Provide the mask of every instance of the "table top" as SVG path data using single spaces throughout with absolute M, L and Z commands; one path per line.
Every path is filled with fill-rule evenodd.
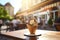
M 11 31 L 13 32 L 1 33 L 6 36 L 6 35 L 9 36 L 22 39 L 35 40 L 60 40 L 60 32 L 58 31 L 53 31 L 43 30 L 39 30 L 37 29 L 35 34 L 41 34 L 41 36 L 38 36 L 38 39 L 35 35 L 35 37 L 30 37 L 24 36 L 25 33 L 29 34 L 29 33 L 28 29 L 21 29 L 23 30 Z

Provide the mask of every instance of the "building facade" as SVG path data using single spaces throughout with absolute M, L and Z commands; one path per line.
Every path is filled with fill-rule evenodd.
M 26 0 L 24 1 L 22 0 L 22 6 L 21 11 L 23 11 L 19 13 L 21 13 L 20 16 L 21 14 L 24 15 L 24 13 L 29 13 L 27 14 L 32 13 L 37 13 L 35 12 L 39 13 L 37 12 L 43 12 L 49 10 L 51 10 L 49 11 L 54 13 L 56 11 L 52 11 L 54 10 L 55 7 L 55 9 L 58 8 L 57 10 L 60 10 L 58 6 L 60 5 L 60 1 L 58 0 L 53 1 L 55 0 Z
M 37 4 L 42 2 L 47 0 L 22 0 L 22 4 L 21 11 L 27 10 L 28 9 L 35 5 L 37 5 Z
M 8 12 L 10 16 L 14 16 L 14 8 L 10 3 L 6 3 L 4 7 L 5 7 L 6 11 Z

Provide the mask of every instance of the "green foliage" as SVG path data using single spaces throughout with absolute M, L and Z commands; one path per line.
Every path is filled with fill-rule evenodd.
M 3 6 L 0 6 L 0 19 L 2 19 L 7 20 L 8 18 L 8 20 L 13 19 L 9 14 L 4 8 Z
M 53 24 L 52 18 L 51 17 L 48 21 L 48 24 L 51 25 Z

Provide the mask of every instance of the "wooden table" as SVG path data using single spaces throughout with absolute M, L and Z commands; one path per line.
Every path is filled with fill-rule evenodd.
M 41 34 L 41 36 L 36 36 L 38 37 L 34 36 L 36 37 L 30 37 L 24 36 L 24 33 L 29 33 L 28 29 L 24 29 L 16 31 L 15 31 L 4 33 L 2 33 L 2 35 L 13 39 L 14 40 L 60 40 L 60 32 L 58 31 L 54 31 L 42 30 L 38 30 L 37 29 L 36 34 Z

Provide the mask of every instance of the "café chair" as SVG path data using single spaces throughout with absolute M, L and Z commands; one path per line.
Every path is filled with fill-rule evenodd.
M 25 29 L 26 28 L 26 24 L 18 24 L 19 29 Z
M 60 31 L 60 23 L 56 23 L 54 24 L 57 31 Z

